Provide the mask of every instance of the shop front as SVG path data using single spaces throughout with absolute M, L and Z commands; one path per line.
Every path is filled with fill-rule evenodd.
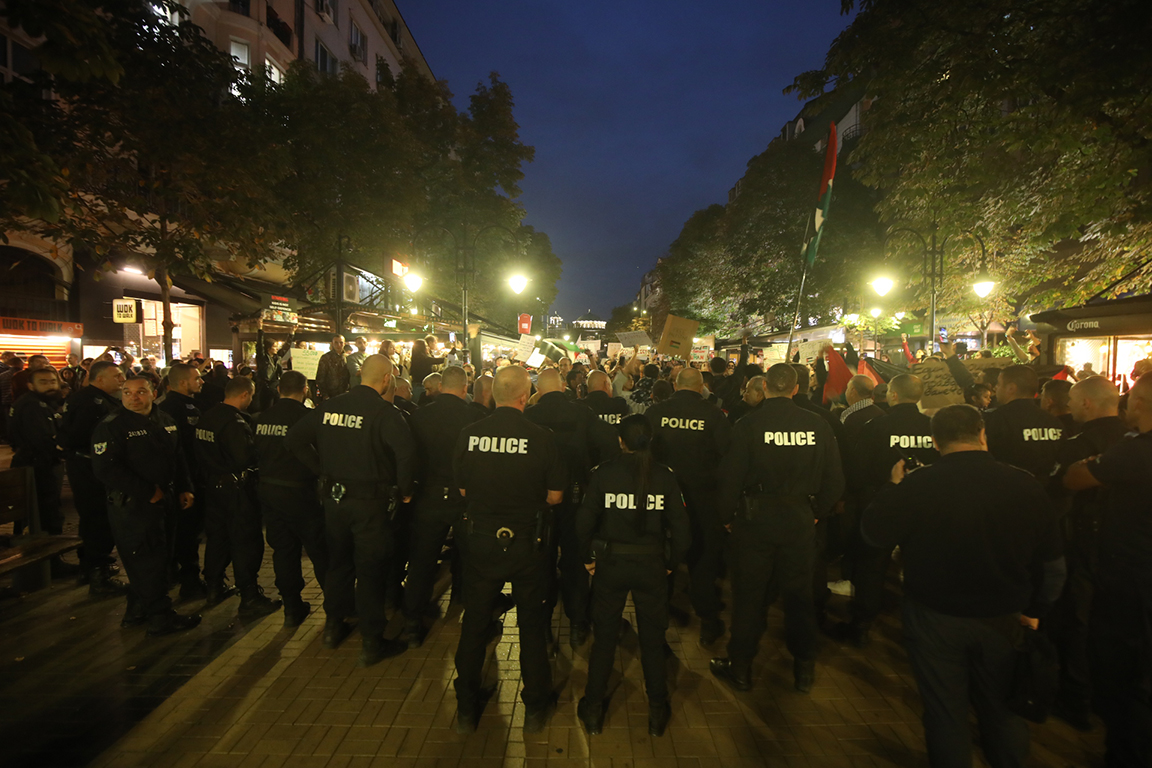
M 1133 384 L 1130 375 L 1135 361 L 1152 357 L 1152 296 L 1139 296 L 1096 303 L 1074 308 L 1049 310 L 1031 315 L 1031 320 L 1038 324 L 1040 331 L 1049 334 L 1051 343 L 1045 345 L 1046 362 L 1068 366 L 1078 373 L 1086 370 L 1107 376 L 1125 391 Z
M 68 354 L 81 354 L 81 341 L 84 329 L 82 324 L 62 321 L 9 317 L 0 317 L 0 351 L 13 351 L 25 359 L 32 355 L 41 354 L 47 356 L 52 366 L 58 369 L 67 365 Z

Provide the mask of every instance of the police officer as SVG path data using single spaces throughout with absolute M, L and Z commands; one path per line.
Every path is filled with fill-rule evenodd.
M 630 415 L 631 411 L 626 401 L 621 397 L 613 396 L 612 382 L 606 373 L 600 370 L 594 370 L 589 374 L 586 385 L 587 389 L 587 395 L 582 402 L 589 408 L 603 421 L 613 426 L 618 425 L 622 419 Z
M 409 381 L 399 376 L 395 376 L 395 394 L 392 402 L 398 408 L 409 418 L 418 410 L 418 406 L 411 401 L 412 393 L 412 387 Z
M 442 372 L 441 394 L 427 405 L 416 410 L 410 422 L 418 451 L 418 486 L 414 502 L 410 530 L 407 586 L 404 592 L 404 614 L 409 648 L 422 645 L 426 632 L 423 621 L 430 611 L 437 562 L 450 529 L 457 528 L 454 537 L 459 538 L 458 524 L 464 509 L 464 500 L 452 478 L 453 454 L 461 429 L 485 417 L 466 403 L 467 376 L 462 367 L 451 366 Z
M 646 414 L 654 429 L 653 454 L 657 460 L 672 467 L 683 492 L 692 528 L 692 544 L 686 558 L 690 579 L 689 595 L 694 609 L 701 622 L 700 643 L 707 645 L 713 643 L 725 633 L 724 622 L 719 618 L 720 600 L 716 582 L 720 575 L 725 535 L 717 504 L 717 472 L 722 458 L 729 449 L 732 428 L 721 409 L 703 398 L 703 378 L 698 370 L 686 367 L 677 375 L 674 394 L 666 401 L 653 405 Z
M 1025 470 L 1045 482 L 1055 465 L 1064 425 L 1055 417 L 1042 410 L 1036 398 L 1039 390 L 1038 376 L 1035 370 L 1026 365 L 1015 365 L 1003 369 L 997 381 L 995 391 L 998 407 L 986 413 L 985 418 L 988 450 L 998 460 Z
M 923 383 L 919 377 L 911 374 L 901 374 L 890 380 L 888 394 L 889 412 L 865 423 L 857 440 L 847 448 L 846 476 L 855 509 L 863 511 L 889 479 L 892 466 L 904 458 L 909 465 L 926 466 L 940 457 L 933 444 L 930 418 L 919 411 L 918 405 L 923 395 Z M 833 625 L 830 634 L 836 639 L 849 641 L 859 648 L 870 644 L 870 629 L 882 609 L 885 579 L 893 549 L 872 547 L 860 537 L 857 523 L 848 556 L 855 593 L 849 608 L 850 622 Z
M 197 488 L 196 501 L 192 508 L 182 511 L 169 519 L 169 538 L 173 559 L 172 566 L 180 583 L 180 600 L 204 599 L 207 595 L 207 586 L 200 574 L 199 547 L 204 523 L 204 506 L 207 494 Z M 157 406 L 170 416 L 176 424 L 182 448 L 195 485 L 199 476 L 196 460 L 196 429 L 201 413 L 194 398 L 202 390 L 202 380 L 196 368 L 183 362 L 170 367 L 168 374 L 168 393 Z
M 766 399 L 760 408 L 738 422 L 733 431 L 731 448 L 720 469 L 720 507 L 733 532 L 732 563 L 733 623 L 727 658 L 714 658 L 710 665 L 713 675 L 742 691 L 751 689 L 751 664 L 765 628 L 770 591 L 775 584 L 784 598 L 786 644 L 793 657 L 796 690 L 810 692 L 815 678 L 816 627 L 812 588 L 815 520 L 827 514 L 843 493 L 844 483 L 839 452 L 832 430 L 821 418 L 796 406 L 790 399 L 797 389 L 795 369 L 788 363 L 773 364 L 766 375 Z
M 318 478 L 314 469 L 304 465 L 287 447 L 287 434 L 292 427 L 310 412 L 304 403 L 307 394 L 307 378 L 297 370 L 282 373 L 277 385 L 279 397 L 256 419 L 254 445 L 259 472 L 258 493 L 268 541 L 273 550 L 273 563 L 276 585 L 284 604 L 284 627 L 298 627 L 311 610 L 311 605 L 300 598 L 304 583 L 301 565 L 302 549 L 308 553 L 318 585 L 323 586 L 328 566 L 327 544 L 325 540 L 323 508 L 318 493 Z
M 362 639 L 360 666 L 369 666 L 406 650 L 406 644 L 382 636 L 387 623 L 385 607 L 389 566 L 397 545 L 392 519 L 402 503 L 412 500 L 415 452 L 411 432 L 400 411 L 381 397 L 393 384 L 393 364 L 383 355 L 371 355 L 360 368 L 361 384 L 348 392 L 325 401 L 322 408 L 313 411 L 289 429 L 288 446 L 300 461 L 314 468 L 325 479 L 324 505 L 329 564 L 324 585 L 326 622 L 321 643 L 326 648 L 336 648 L 351 631 L 345 619 L 357 613 Z
M 588 572 L 593 574 L 592 613 L 595 635 L 589 660 L 587 686 L 576 711 L 590 734 L 602 732 L 608 680 L 613 667 L 623 611 L 630 592 L 636 612 L 646 689 L 649 700 L 649 734 L 662 736 L 671 714 L 665 670 L 665 634 L 668 624 L 668 595 L 665 578 L 688 551 L 691 533 L 680 489 L 671 469 L 654 461 L 651 452 L 653 429 L 644 415 L 627 416 L 618 426 L 624 454 L 594 469 L 577 518 L 577 530 Z
M 466 502 L 464 565 L 465 610 L 456 659 L 457 732 L 475 732 L 482 709 L 481 679 L 493 607 L 505 583 L 510 581 L 518 615 L 520 646 L 519 657 L 525 707 L 524 732 L 534 734 L 545 727 L 555 702 L 547 644 L 550 613 L 545 607 L 550 576 L 556 568 L 548 550 L 548 507 L 559 504 L 569 484 L 564 461 L 552 433 L 526 419 L 522 413 L 531 394 L 531 379 L 522 367 L 509 365 L 498 370 L 492 386 L 496 409 L 493 415 L 462 429 L 454 454 L 454 478 Z
M 491 415 L 493 410 L 492 395 L 492 389 L 493 379 L 492 375 L 486 374 L 481 376 L 477 377 L 473 385 L 473 397 L 470 405 L 479 412 L 483 416 Z
M 1068 573 L 1063 594 L 1052 614 L 1049 629 L 1060 651 L 1061 677 L 1059 694 L 1054 713 L 1082 731 L 1092 729 L 1089 717 L 1091 693 L 1088 651 L 1089 620 L 1097 570 L 1097 536 L 1106 511 L 1108 492 L 1102 488 L 1089 488 L 1073 492 L 1064 488 L 1063 480 L 1068 468 L 1079 461 L 1103 454 L 1122 440 L 1127 429 L 1119 414 L 1119 391 L 1109 380 L 1101 376 L 1093 376 L 1073 385 L 1067 394 L 1069 410 L 1079 427 L 1079 433 L 1060 442 L 1056 468 L 1049 484 L 1050 495 L 1062 500 L 1062 527 Z
M 225 570 L 230 558 L 236 585 L 241 595 L 239 613 L 246 617 L 258 617 L 280 608 L 281 601 L 266 597 L 257 580 L 264 552 L 264 541 L 259 510 L 252 497 L 252 471 L 256 466 L 252 424 L 245 411 L 253 400 L 255 389 L 253 381 L 247 377 L 237 376 L 229 380 L 225 388 L 225 401 L 209 410 L 200 418 L 196 428 L 196 453 L 206 495 L 206 519 L 205 574 L 208 587 L 208 605 L 216 605 L 233 592 L 224 588 Z
M 1105 764 L 1111 766 L 1148 766 L 1152 761 L 1152 668 L 1149 664 L 1149 650 L 1152 646 L 1152 515 L 1148 514 L 1152 490 L 1152 373 L 1144 373 L 1130 389 L 1124 418 L 1132 431 L 1102 454 L 1070 466 L 1063 483 L 1071 491 L 1103 486 L 1108 490 L 1098 538 L 1098 561 L 1089 630 L 1089 653 L 1091 662 L 1094 706 L 1107 727 Z
M 48 366 L 31 371 L 24 396 L 16 397 L 9 414 L 8 431 L 9 440 L 14 450 L 11 467 L 33 467 L 41 528 L 50 534 L 59 535 L 63 530 L 63 517 L 60 507 L 61 488 L 64 470 L 63 459 L 64 453 L 59 445 L 57 436 L 60 420 L 60 385 L 56 371 Z
M 590 586 L 576 535 L 575 518 L 591 466 L 618 454 L 620 449 L 615 429 L 598 419 L 590 409 L 569 399 L 565 394 L 563 379 L 557 369 L 547 369 L 539 374 L 536 385 L 539 398 L 536 404 L 527 408 L 524 413 L 527 419 L 552 431 L 568 472 L 569 485 L 560 504 L 555 509 L 555 535 L 552 549 L 559 548 L 559 592 L 563 594 L 564 609 L 570 623 L 569 647 L 578 648 L 586 642 L 590 629 L 589 602 Z M 554 580 L 549 601 L 551 609 L 555 606 L 557 590 Z
M 112 553 L 114 542 L 108 518 L 106 489 L 93 473 L 90 454 L 94 429 L 101 421 L 119 408 L 120 389 L 125 376 L 113 361 L 98 361 L 92 365 L 84 386 L 74 391 L 65 402 L 58 435 L 59 443 L 64 450 L 68 478 L 79 519 L 79 532 L 83 542 L 80 554 L 81 578 L 88 580 L 90 596 L 126 594 L 126 585 L 112 577 L 114 560 Z
M 149 635 L 160 635 L 193 628 L 200 623 L 200 615 L 184 616 L 173 611 L 168 594 L 167 564 L 168 560 L 165 525 L 169 505 L 177 504 L 185 512 L 193 505 L 192 485 L 174 422 L 163 411 L 155 407 L 151 381 L 144 376 L 125 381 L 122 390 L 123 407 L 107 417 L 95 428 L 91 450 L 93 472 L 107 488 L 109 498 L 108 515 L 118 551 L 130 581 L 129 603 L 121 626 L 131 626 L 147 622 Z

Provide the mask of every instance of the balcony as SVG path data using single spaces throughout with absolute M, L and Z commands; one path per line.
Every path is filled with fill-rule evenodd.
M 267 7 L 267 27 L 280 42 L 287 48 L 292 49 L 293 32 L 289 24 L 281 18 L 270 4 Z
M 229 0 L 227 3 L 228 10 L 234 13 L 247 17 L 251 17 L 251 5 L 250 0 Z

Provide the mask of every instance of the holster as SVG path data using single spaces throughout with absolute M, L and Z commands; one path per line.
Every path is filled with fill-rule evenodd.
M 537 520 L 535 540 L 537 550 L 546 550 L 550 549 L 553 532 L 553 511 L 551 507 L 545 507 L 537 512 Z

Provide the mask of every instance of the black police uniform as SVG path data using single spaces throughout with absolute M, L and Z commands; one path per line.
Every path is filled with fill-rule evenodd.
M 284 603 L 286 620 L 302 619 L 305 612 L 301 594 L 304 584 L 301 563 L 302 550 L 307 551 L 317 583 L 323 587 L 328 567 L 328 558 L 323 509 L 319 495 L 318 478 L 315 469 L 304 464 L 288 449 L 287 436 L 291 427 L 308 415 L 309 409 L 301 402 L 289 397 L 280 397 L 256 419 L 254 445 L 259 472 L 258 495 L 268 543 L 273 548 L 273 563 L 276 586 Z
M 552 432 L 530 421 L 516 408 L 498 407 L 491 416 L 462 429 L 453 455 L 455 485 L 465 493 L 466 518 L 462 526 L 467 543 L 464 549 L 465 613 L 455 661 L 458 676 L 455 682 L 459 723 L 474 722 L 479 715 L 482 671 L 493 608 L 505 582 L 510 582 L 518 614 L 521 676 L 525 685 L 521 695 L 529 715 L 540 716 L 552 702 L 551 673 L 546 645 L 551 613 L 545 606 L 555 563 L 550 557 L 547 494 L 569 488 L 566 464 Z
M 888 413 L 872 420 L 862 427 L 860 437 L 847 450 L 849 458 L 846 467 L 847 482 L 857 509 L 864 511 L 882 487 L 889 482 L 892 469 L 901 459 L 918 461 L 921 465 L 929 465 L 939 458 L 932 439 L 930 418 L 921 412 L 915 403 L 901 403 L 890 407 Z M 893 549 L 874 547 L 857 536 L 851 549 L 852 575 L 855 591 L 849 610 L 853 627 L 853 639 L 866 642 L 866 633 L 881 611 L 886 577 Z
M 118 551 L 130 584 L 128 621 L 133 616 L 150 619 L 150 631 L 163 630 L 162 622 L 171 615 L 171 602 L 168 596 L 168 554 L 165 524 L 169 506 L 178 506 L 177 499 L 180 494 L 193 491 L 192 483 L 179 441 L 176 425 L 167 414 L 154 406 L 147 416 L 121 408 L 105 418 L 94 430 L 91 451 L 93 472 L 108 491 L 108 515 Z M 151 502 L 157 488 L 163 493 L 162 500 Z
M 409 400 L 400 396 L 396 396 L 394 399 L 393 404 L 402 411 L 403 411 L 406 416 L 411 417 L 419 408 L 416 404 Z
M 617 425 L 621 420 L 632 413 L 624 398 L 612 396 L 605 392 L 597 390 L 588 393 L 582 402 L 590 409 L 603 421 L 613 426 Z
M 196 428 L 196 455 L 206 497 L 205 516 L 206 539 L 204 573 L 210 590 L 219 590 L 224 581 L 226 568 L 230 558 L 236 585 L 245 603 L 259 596 L 258 573 L 263 560 L 264 540 L 259 510 L 252 497 L 254 481 L 252 474 L 256 461 L 253 445 L 253 432 L 250 418 L 231 404 L 221 403 L 201 415 Z
M 1049 494 L 1062 502 L 1060 508 L 1067 572 L 1064 592 L 1051 614 L 1048 629 L 1060 651 L 1061 673 L 1059 714 L 1082 728 L 1089 727 L 1091 688 L 1088 642 L 1089 623 L 1098 562 L 1097 543 L 1099 529 L 1105 515 L 1109 491 L 1101 487 L 1072 492 L 1063 488 L 1063 480 L 1068 467 L 1079 461 L 1102 454 L 1122 440 L 1127 430 L 1119 416 L 1110 416 L 1091 420 L 1081 425 L 1077 433 L 1060 442 L 1056 466 L 1049 484 Z
M 575 517 L 591 467 L 620 453 L 619 439 L 615 429 L 597 418 L 590 409 L 568 399 L 563 392 L 556 391 L 542 395 L 536 404 L 527 408 L 524 413 L 527 419 L 552 431 L 567 469 L 569 484 L 565 491 L 563 500 L 554 510 L 555 535 L 552 542 L 553 557 L 559 548 L 559 585 L 553 575 L 549 598 L 549 608 L 555 608 L 558 590 L 563 595 L 564 609 L 571 626 L 570 644 L 574 647 L 582 646 L 589 629 L 589 580 L 581 554 L 575 526 Z
M 453 454 L 461 430 L 484 417 L 464 400 L 452 394 L 443 393 L 428 405 L 419 409 L 412 415 L 410 423 L 418 451 L 418 486 L 412 506 L 413 512 L 410 527 L 407 585 L 404 594 L 404 615 L 411 644 L 418 645 L 424 634 L 422 621 L 431 600 L 437 563 L 449 531 L 457 526 L 464 509 L 464 500 L 453 480 Z M 453 538 L 460 538 L 458 529 Z
M 178 580 L 183 584 L 185 594 L 201 588 L 199 551 L 201 534 L 204 527 L 206 494 L 198 487 L 194 506 L 187 510 L 181 510 L 169 520 L 169 541 Z M 199 476 L 196 460 L 196 428 L 202 413 L 193 398 L 174 391 L 169 391 L 158 405 L 176 423 L 182 449 L 189 465 L 191 475 L 195 484 Z
M 729 450 L 732 428 L 720 407 L 706 401 L 700 393 L 681 389 L 667 400 L 652 406 L 645 414 L 654 429 L 652 452 L 656 459 L 672 468 L 683 492 L 692 529 L 691 546 L 686 557 L 690 578 L 689 596 L 694 610 L 702 623 L 701 634 L 710 643 L 723 634 L 723 623 L 719 620 L 720 602 L 717 581 L 720 577 L 724 548 L 725 532 L 718 507 L 717 484 L 718 471 L 722 458 Z
M 1110 766 L 1146 766 L 1152 763 L 1152 632 L 1152 514 L 1149 507 L 1152 496 L 1152 432 L 1130 433 L 1100 456 L 1086 464 L 1091 474 L 1108 488 L 1107 500 L 1098 539 L 1098 569 L 1090 622 L 1089 639 L 1094 705 L 1106 725 L 1106 764 Z
M 595 633 L 589 661 L 585 698 L 594 707 L 602 706 L 614 661 L 622 615 L 630 592 L 636 612 L 643 670 L 650 709 L 654 713 L 667 707 L 668 691 L 665 673 L 665 634 L 668 624 L 668 597 L 665 576 L 689 550 L 691 532 L 679 486 L 671 469 L 658 463 L 651 466 L 649 482 L 643 488 L 638 480 L 640 457 L 627 453 L 594 469 L 577 516 L 577 533 L 586 562 L 595 562 L 592 593 L 592 616 Z
M 105 567 L 113 562 L 112 552 L 114 542 L 109 521 L 105 486 L 96 478 L 92 468 L 91 455 L 92 436 L 98 424 L 120 407 L 119 401 L 94 386 L 85 386 L 74 392 L 65 402 L 58 433 L 59 443 L 64 450 L 68 477 L 79 519 L 79 531 L 83 544 L 80 554 L 82 570 L 88 573 Z
M 1063 425 L 1060 420 L 1041 409 L 1037 400 L 1023 397 L 984 413 L 988 451 L 998 460 L 1025 470 L 1044 483 L 1054 468 L 1063 431 Z
M 786 397 L 770 398 L 733 428 L 732 445 L 720 468 L 720 491 L 724 522 L 731 521 L 733 614 L 728 663 L 736 680 L 749 681 L 752 661 L 765 628 L 770 590 L 776 585 L 784 598 L 786 645 L 794 658 L 798 687 L 804 671 L 810 677 L 816 651 L 816 629 L 812 587 L 815 520 L 828 514 L 843 493 L 844 481 L 839 451 L 830 426 L 819 417 L 800 408 Z
M 29 391 L 11 405 L 8 424 L 8 439 L 14 450 L 11 467 L 33 467 L 41 527 L 49 534 L 60 535 L 63 530 L 63 517 L 60 507 L 60 500 L 64 469 L 63 460 L 64 454 L 58 443 L 57 433 L 61 417 L 55 402 L 42 397 L 37 393 Z
M 367 661 L 384 647 L 382 636 L 387 622 L 385 606 L 389 565 L 398 546 L 391 518 L 398 511 L 400 499 L 413 493 L 415 448 L 411 433 L 400 411 L 369 386 L 360 385 L 325 402 L 291 427 L 287 446 L 303 463 L 317 467 L 326 484 L 323 496 L 329 563 L 324 589 L 326 620 L 334 625 L 357 613 Z

